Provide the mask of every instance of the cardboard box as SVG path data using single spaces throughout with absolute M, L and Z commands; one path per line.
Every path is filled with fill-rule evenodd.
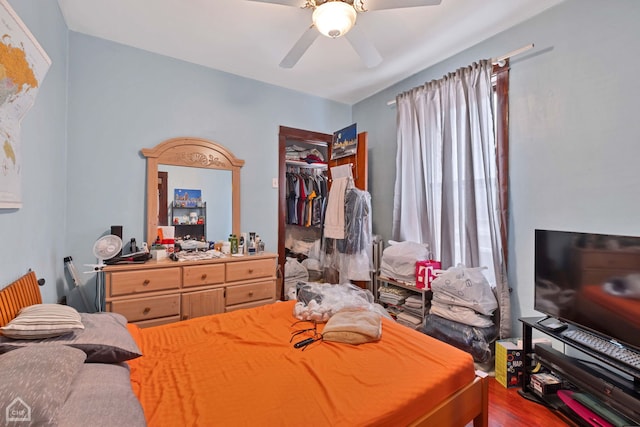
M 518 340 L 500 340 L 495 343 L 495 377 L 497 381 L 505 387 L 517 387 L 522 385 L 522 380 L 523 354 L 522 347 L 518 345 Z
M 533 391 L 538 395 L 542 397 L 550 394 L 554 394 L 560 389 L 561 385 L 561 380 L 549 373 L 540 373 L 531 375 L 530 380 L 530 385 Z
M 522 387 L 522 381 L 524 365 L 524 355 L 522 341 L 521 339 L 507 339 L 496 341 L 495 347 L 495 376 L 497 381 L 505 387 L 509 388 L 514 387 Z M 551 345 L 550 339 L 541 338 L 533 340 L 533 344 L 542 343 L 547 343 Z

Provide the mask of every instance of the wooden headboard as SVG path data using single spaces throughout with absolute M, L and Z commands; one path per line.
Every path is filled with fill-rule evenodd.
M 0 291 L 0 326 L 4 326 L 15 317 L 22 308 L 30 305 L 42 303 L 42 299 L 38 285 L 38 281 L 34 272 L 31 271 Z

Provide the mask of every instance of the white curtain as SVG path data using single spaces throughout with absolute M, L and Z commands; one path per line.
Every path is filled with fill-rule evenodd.
M 510 335 L 511 320 L 509 294 L 501 242 L 496 151 L 493 111 L 493 93 L 491 79 L 492 62 L 484 60 L 399 95 L 396 99 L 397 113 L 397 153 L 392 236 L 394 240 L 428 243 L 434 258 L 442 261 L 443 268 L 461 264 L 468 267 L 486 267 L 485 276 L 495 288 L 499 304 L 499 336 L 504 338 Z

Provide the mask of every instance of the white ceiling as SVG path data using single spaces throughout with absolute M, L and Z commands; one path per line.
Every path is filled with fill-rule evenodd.
M 311 23 L 311 10 L 245 0 L 57 0 L 70 30 L 82 33 L 309 94 L 349 104 L 353 104 L 537 14 L 563 0 L 442 0 L 441 5 L 373 11 L 359 14 L 356 23 L 375 45 L 383 58 L 382 63 L 373 69 L 366 68 L 345 38 L 331 39 L 320 36 L 292 69 L 281 69 L 278 64 Z M 522 46 L 508 46 L 509 51 Z

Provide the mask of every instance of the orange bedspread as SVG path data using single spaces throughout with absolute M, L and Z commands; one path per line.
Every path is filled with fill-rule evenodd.
M 276 426 L 280 425 L 357 426 L 399 426 L 408 424 L 474 379 L 474 366 L 471 356 L 449 345 L 383 318 L 382 340 L 357 346 L 327 342 L 315 343 L 304 351 L 294 348 L 289 342 L 290 334 L 300 326 L 290 326 L 297 320 L 292 316 L 293 301 L 289 301 L 166 325 L 143 329 L 128 325 L 144 356 L 130 361 L 132 386 L 141 403 L 150 426 Z
M 636 330 L 640 329 L 640 319 L 637 314 L 640 313 L 640 299 L 629 298 L 613 295 L 605 291 L 601 285 L 586 285 L 580 290 L 579 297 L 579 302 L 580 308 L 587 303 L 591 304 L 586 308 L 593 310 L 594 306 L 603 311 L 598 313 L 604 316 L 612 317 L 615 324 L 608 325 L 612 328 L 622 329 L 631 327 Z M 610 319 L 603 319 L 606 323 Z

